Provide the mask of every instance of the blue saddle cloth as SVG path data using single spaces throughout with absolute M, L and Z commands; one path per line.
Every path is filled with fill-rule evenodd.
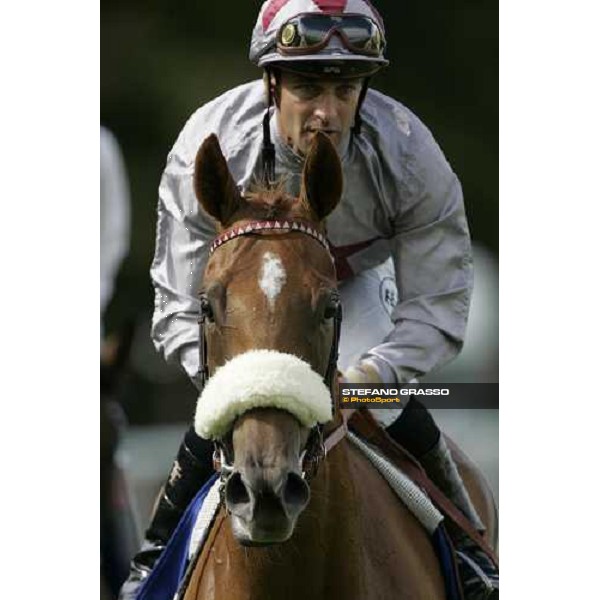
M 185 574 L 192 531 L 200 510 L 208 493 L 218 476 L 214 474 L 199 491 L 186 510 L 154 568 L 139 590 L 136 600 L 171 600 L 177 591 Z
M 446 594 L 447 600 L 462 600 L 463 596 L 461 592 L 453 556 L 454 550 L 448 534 L 442 522 L 432 534 L 432 542 L 439 561 L 444 580 Z

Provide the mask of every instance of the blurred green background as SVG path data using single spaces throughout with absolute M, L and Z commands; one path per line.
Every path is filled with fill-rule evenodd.
M 261 2 L 246 0 L 214 3 L 186 0 L 174 3 L 163 0 L 101 0 L 101 123 L 114 132 L 123 150 L 130 181 L 133 213 L 130 252 L 120 271 L 116 294 L 106 314 L 107 331 L 119 329 L 126 320 L 136 317 L 138 325 L 130 369 L 121 393 L 128 415 L 134 424 L 186 421 L 191 417 L 195 400 L 194 388 L 175 370 L 165 366 L 154 353 L 149 339 L 149 323 L 153 302 L 153 293 L 148 273 L 154 248 L 157 190 L 166 157 L 184 123 L 197 107 L 225 90 L 262 75 L 247 59 L 249 39 Z M 419 1 L 377 0 L 375 4 L 385 20 L 391 66 L 374 78 L 372 86 L 402 102 L 417 114 L 432 131 L 461 180 L 473 239 L 496 256 L 498 243 L 498 4 L 473 0 Z

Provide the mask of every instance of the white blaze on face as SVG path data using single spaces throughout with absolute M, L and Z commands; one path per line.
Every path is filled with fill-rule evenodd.
M 281 261 L 277 255 L 270 252 L 266 252 L 263 257 L 263 262 L 260 276 L 259 285 L 266 297 L 268 301 L 270 309 L 273 310 L 275 303 L 277 297 L 281 291 L 286 279 L 286 274 Z

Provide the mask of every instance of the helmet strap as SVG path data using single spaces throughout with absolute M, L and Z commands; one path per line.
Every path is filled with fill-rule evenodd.
M 267 78 L 267 108 L 263 120 L 263 137 L 262 152 L 263 174 L 263 182 L 266 186 L 270 186 L 275 181 L 275 148 L 271 140 L 270 129 L 270 109 L 273 103 L 271 81 L 271 69 L 265 69 Z
M 366 95 L 371 77 L 365 77 L 359 96 L 357 106 L 352 133 L 355 135 L 359 135 L 361 131 L 362 121 L 360 114 L 360 110 L 366 96 Z

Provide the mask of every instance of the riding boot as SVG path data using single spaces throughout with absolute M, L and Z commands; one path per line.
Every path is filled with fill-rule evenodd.
M 181 517 L 196 494 L 213 473 L 212 453 L 213 448 L 211 443 L 197 436 L 193 428 L 190 428 L 184 437 L 169 476 L 158 497 L 150 524 L 140 550 L 132 559 L 129 576 L 120 591 L 119 600 L 135 600 L 143 583 L 149 576 L 165 548 Z
M 412 396 L 402 414 L 387 430 L 391 437 L 417 458 L 431 480 L 455 505 L 465 516 L 477 530 L 483 533 L 485 528 L 473 504 L 445 440 L 428 410 Z M 483 551 L 464 533 L 450 530 L 456 550 L 458 566 L 464 592 L 465 600 L 486 600 L 499 598 L 499 577 L 497 568 Z

